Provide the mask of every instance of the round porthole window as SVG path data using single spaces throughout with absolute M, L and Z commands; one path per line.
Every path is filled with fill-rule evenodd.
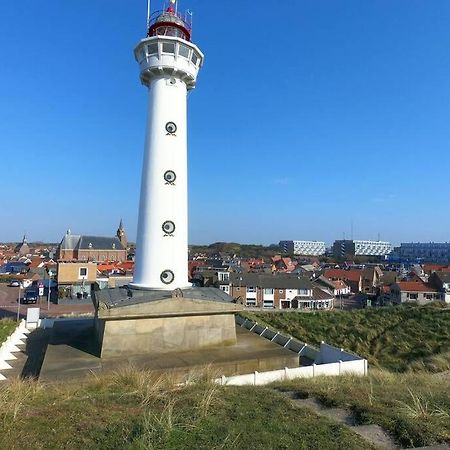
M 170 270 L 166 270 L 162 272 L 160 276 L 161 281 L 165 284 L 170 284 L 174 281 L 175 277 L 174 273 Z
M 164 179 L 167 183 L 172 184 L 174 183 L 176 179 L 176 175 L 174 171 L 170 170 L 169 170 L 164 173 Z
M 166 130 L 168 134 L 173 135 L 176 133 L 177 129 L 177 127 L 175 123 L 173 122 L 168 122 L 165 127 Z
M 165 231 L 163 232 L 170 235 L 174 233 L 176 227 L 175 226 L 174 222 L 170 221 L 165 221 L 162 226 L 162 230 Z

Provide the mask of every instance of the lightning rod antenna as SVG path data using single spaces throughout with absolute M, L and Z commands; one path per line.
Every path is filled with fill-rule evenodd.
M 150 23 L 150 17 L 151 9 L 150 0 L 147 0 L 147 34 L 149 29 Z

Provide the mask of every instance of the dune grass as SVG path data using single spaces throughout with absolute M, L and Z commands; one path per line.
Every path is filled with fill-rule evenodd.
M 384 371 L 373 370 L 368 377 L 325 377 L 310 379 L 300 379 L 280 384 L 281 388 L 296 391 L 302 399 L 311 396 L 316 398 L 326 405 L 332 407 L 337 406 L 346 408 L 354 412 L 358 424 L 378 424 L 391 433 L 400 447 L 419 447 L 443 442 L 450 443 L 450 377 L 446 376 L 421 373 L 396 374 Z
M 186 386 L 176 386 L 170 381 L 170 377 L 158 378 L 147 372 L 128 368 L 107 376 L 93 377 L 82 382 L 57 383 L 45 386 L 31 381 L 18 381 L 5 385 L 0 385 L 0 448 L 7 449 L 149 449 L 237 449 L 245 448 L 262 449 L 371 449 L 366 442 L 346 428 L 305 410 L 297 409 L 278 392 L 267 388 L 241 388 L 223 387 L 201 379 Z
M 435 372 L 450 370 L 450 308 L 437 304 L 425 306 L 408 305 L 339 312 L 321 312 L 308 314 L 295 312 L 275 313 L 262 313 L 244 312 L 244 316 L 313 345 L 319 345 L 322 340 L 328 343 L 354 352 L 368 359 L 369 363 L 373 366 L 399 372 L 425 370 Z
M 15 321 L 8 319 L 1 319 L 0 322 L 0 344 L 4 342 L 12 333 L 17 326 L 18 325 Z

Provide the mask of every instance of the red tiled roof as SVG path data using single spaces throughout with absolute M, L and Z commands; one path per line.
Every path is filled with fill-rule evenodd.
M 443 267 L 445 267 L 444 265 L 436 264 L 423 264 L 422 269 L 426 272 L 440 271 Z
M 97 268 L 100 272 L 111 271 L 115 269 L 115 266 L 112 264 L 98 264 Z
M 324 272 L 324 276 L 330 279 L 337 279 L 348 280 L 356 282 L 359 282 L 362 272 L 361 270 L 355 270 L 333 269 L 329 269 Z
M 117 268 L 130 271 L 134 269 L 134 261 L 123 261 L 125 262 L 121 262 L 116 265 Z
M 32 257 L 31 264 L 30 262 L 29 266 L 31 269 L 35 269 L 39 267 L 39 265 L 43 263 L 43 259 L 39 257 Z
M 401 291 L 412 292 L 438 292 L 437 290 L 426 283 L 417 281 L 407 281 L 403 282 L 398 282 L 397 284 L 399 287 Z

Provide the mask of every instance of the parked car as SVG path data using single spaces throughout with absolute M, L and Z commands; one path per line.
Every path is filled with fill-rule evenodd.
M 33 290 L 29 290 L 25 291 L 24 296 L 21 301 L 21 303 L 25 304 L 32 303 L 37 303 L 37 302 L 39 298 L 38 291 L 35 289 L 31 289 Z
M 19 287 L 20 283 L 18 280 L 12 280 L 9 285 L 11 287 Z

